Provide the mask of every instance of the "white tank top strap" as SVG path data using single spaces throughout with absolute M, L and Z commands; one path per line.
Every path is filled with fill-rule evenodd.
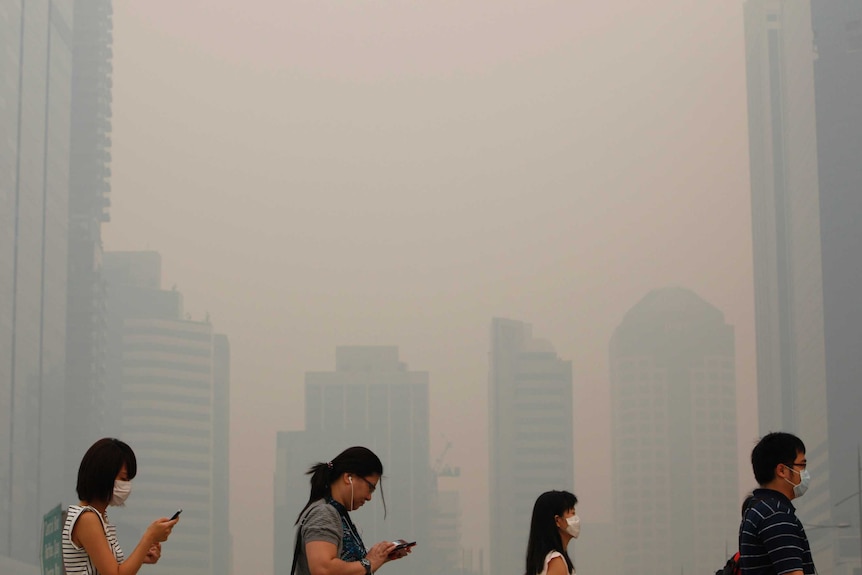
M 565 560 L 560 552 L 556 551 L 550 551 L 546 556 L 544 562 L 544 566 L 543 570 L 540 575 L 547 575 L 548 570 L 548 566 L 551 560 L 559 556 L 565 563 Z

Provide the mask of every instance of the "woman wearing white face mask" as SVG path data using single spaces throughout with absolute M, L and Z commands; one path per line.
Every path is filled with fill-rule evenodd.
M 131 480 L 135 477 L 137 469 L 136 459 L 133 451 L 125 442 L 111 438 L 104 438 L 92 445 L 83 458 L 79 468 L 76 488 L 80 501 L 80 505 L 70 505 L 62 533 L 62 550 L 66 575 L 135 575 L 144 563 L 156 563 L 160 557 L 161 551 L 160 543 L 166 540 L 178 519 L 172 520 L 162 518 L 150 524 L 134 551 L 126 559 L 117 540 L 115 527 L 109 523 L 106 510 L 109 505 L 122 506 L 131 492 Z
M 525 575 L 569 575 L 575 572 L 573 564 L 566 550 L 568 543 L 579 535 L 580 521 L 575 512 L 577 497 L 568 491 L 549 491 L 540 495 L 534 504 L 527 550 Z

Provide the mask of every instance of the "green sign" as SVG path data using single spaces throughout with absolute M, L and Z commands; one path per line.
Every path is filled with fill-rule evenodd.
M 60 504 L 43 516 L 41 561 L 42 567 L 42 575 L 64 575 L 62 552 L 62 544 L 63 512 Z

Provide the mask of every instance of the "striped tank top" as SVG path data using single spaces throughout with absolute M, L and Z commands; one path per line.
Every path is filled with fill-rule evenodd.
M 83 547 L 76 546 L 71 538 L 72 531 L 77 520 L 83 512 L 89 511 L 93 512 L 100 518 L 110 547 L 118 563 L 124 562 L 124 556 L 117 539 L 115 526 L 109 523 L 95 508 L 89 506 L 69 505 L 62 533 L 62 545 L 63 559 L 66 575 L 98 575 L 98 572 Z

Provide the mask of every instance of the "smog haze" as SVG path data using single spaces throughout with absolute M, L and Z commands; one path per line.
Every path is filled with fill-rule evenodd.
M 722 311 L 735 336 L 740 494 L 751 486 L 746 456 L 757 434 L 750 206 L 742 3 L 664 1 L 593 3 L 336 1 L 258 2 L 154 0 L 115 4 L 111 222 L 103 227 L 106 251 L 155 250 L 162 255 L 164 289 L 177 286 L 193 319 L 209 318 L 231 340 L 230 471 L 234 570 L 251 573 L 271 573 L 275 433 L 304 429 L 304 374 L 334 369 L 336 346 L 395 345 L 408 369 L 429 372 L 431 458 L 452 442 L 446 461 L 461 467 L 463 545 L 488 548 L 488 386 L 491 319 L 504 316 L 532 324 L 534 334 L 551 342 L 559 357 L 572 362 L 574 429 L 574 471 L 580 513 L 591 520 L 612 521 L 608 342 L 627 311 L 651 290 L 668 286 L 688 288 Z

